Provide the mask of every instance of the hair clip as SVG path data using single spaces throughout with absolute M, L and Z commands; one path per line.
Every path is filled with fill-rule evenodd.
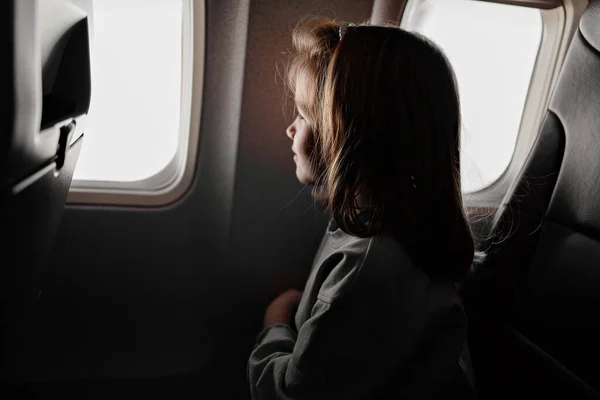
M 348 28 L 354 27 L 355 25 L 351 23 L 349 24 L 341 24 L 338 29 L 339 36 L 339 40 L 341 40 L 344 34 L 347 32 Z

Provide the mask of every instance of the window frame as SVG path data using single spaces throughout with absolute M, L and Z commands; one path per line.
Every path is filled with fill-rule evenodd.
M 580 17 L 588 4 L 586 0 L 564 0 L 562 6 L 551 8 L 539 7 L 529 3 L 525 4 L 508 4 L 504 1 L 485 0 L 491 2 L 515 6 L 537 8 L 540 12 L 542 20 L 542 35 L 527 94 L 520 123 L 514 150 L 508 165 L 498 179 L 480 190 L 463 194 L 465 202 L 472 206 L 485 207 L 497 205 L 501 202 L 514 184 L 525 163 L 540 132 L 553 89 L 570 43 L 576 31 Z M 427 0 L 409 0 L 406 4 L 399 27 L 406 28 L 420 5 Z
M 183 0 L 182 41 L 181 110 L 179 125 L 179 139 L 176 153 L 167 166 L 156 174 L 146 179 L 130 182 L 73 180 L 67 199 L 67 204 L 94 205 L 109 205 L 155 207 L 164 206 L 172 203 L 184 196 L 192 185 L 195 173 L 199 142 L 205 57 L 205 0 Z

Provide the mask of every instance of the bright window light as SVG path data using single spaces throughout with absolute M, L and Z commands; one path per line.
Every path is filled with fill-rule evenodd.
M 180 139 L 181 94 L 182 78 L 182 44 L 183 0 L 93 0 L 92 99 L 86 125 L 84 143 L 74 175 L 74 180 L 125 182 L 139 181 L 155 176 L 167 167 L 176 154 Z
M 464 193 L 474 192 L 485 188 L 496 181 L 504 172 L 509 164 L 514 151 L 527 94 L 542 35 L 542 18 L 538 9 L 468 0 L 424 0 L 409 22 L 409 29 L 422 33 L 440 46 L 448 57 L 456 73 L 461 101 L 463 123 L 462 130 L 462 184 Z

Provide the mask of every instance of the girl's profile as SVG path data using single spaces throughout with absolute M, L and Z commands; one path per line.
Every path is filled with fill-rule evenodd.
M 461 378 L 469 385 L 471 375 L 465 366 L 467 320 L 454 285 L 469 273 L 474 256 L 473 238 L 463 208 L 460 181 L 460 105 L 452 67 L 440 49 L 422 36 L 393 27 L 362 25 L 341 25 L 332 20 L 319 18 L 301 21 L 293 32 L 294 58 L 288 67 L 288 83 L 295 100 L 296 116 L 285 132 L 292 141 L 297 180 L 313 186 L 313 194 L 332 216 L 303 292 L 291 289 L 274 299 L 265 312 L 264 327 L 247 364 L 252 399 L 311 399 L 438 398 Z

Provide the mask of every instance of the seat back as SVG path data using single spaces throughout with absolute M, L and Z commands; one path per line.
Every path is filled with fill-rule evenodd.
M 496 241 L 490 246 L 488 260 L 463 285 L 461 290 L 470 325 L 469 338 L 479 395 L 483 398 L 505 398 L 512 395 L 541 397 L 546 396 L 565 398 L 600 398 L 600 262 L 600 2 L 594 0 L 584 13 L 567 55 L 548 109 L 543 127 L 519 179 L 497 214 Z
M 2 140 L 0 144 L 0 213 L 1 245 L 0 282 L 2 345 L 0 380 L 5 381 L 26 381 L 28 337 L 31 331 L 29 323 L 34 317 L 45 266 L 61 216 L 77 159 L 83 142 L 82 123 L 89 107 L 91 91 L 90 76 L 90 52 L 87 20 L 84 14 L 63 29 L 51 30 L 57 37 L 44 60 L 42 56 L 42 40 L 48 42 L 48 37 L 39 22 L 40 12 L 40 1 L 7 0 L 2 2 L 0 15 L 3 32 L 0 49 L 7 72 L 0 76 L 1 95 L 6 113 L 2 121 Z

